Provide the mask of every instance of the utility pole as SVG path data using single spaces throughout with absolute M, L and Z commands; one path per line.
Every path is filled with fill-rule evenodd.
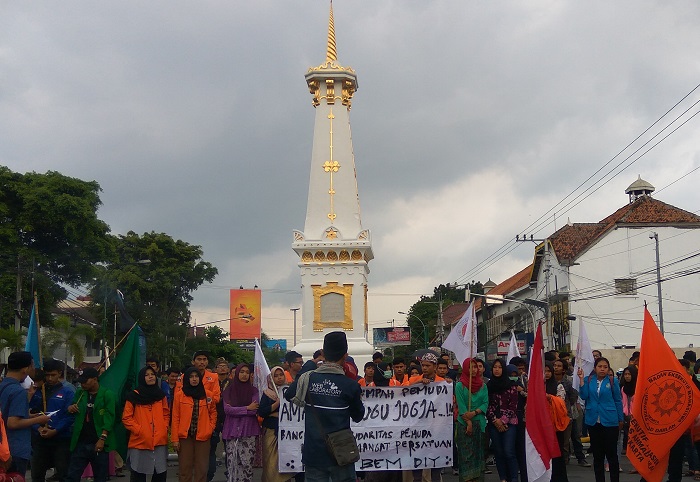
M 301 308 L 293 308 L 289 310 L 293 312 L 293 327 L 294 325 L 293 340 L 294 346 L 298 345 L 297 344 L 297 312 Z
M 656 266 L 657 288 L 657 293 L 659 313 L 658 315 L 659 319 L 659 328 L 662 335 L 664 335 L 664 325 L 662 303 L 662 291 L 660 269 L 659 241 L 657 232 L 652 232 L 654 233 L 648 237 L 655 240 Z
M 21 328 L 22 299 L 22 283 L 20 267 L 20 258 L 18 255 L 17 264 L 17 274 L 16 297 L 15 320 L 15 331 L 19 332 Z
M 516 235 L 516 242 L 532 242 L 536 244 L 540 243 L 544 243 L 544 260 L 545 266 L 543 270 L 545 277 L 546 307 L 544 310 L 546 318 L 547 334 L 547 339 L 548 343 L 551 336 L 551 315 L 549 282 L 551 269 L 550 262 L 549 249 L 550 247 L 548 238 L 540 239 L 534 239 L 532 234 L 528 238 L 524 233 L 522 236 Z

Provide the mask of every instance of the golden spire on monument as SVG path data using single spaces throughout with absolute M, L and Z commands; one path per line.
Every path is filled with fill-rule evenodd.
M 350 110 L 351 100 L 358 87 L 355 71 L 350 67 L 344 67 L 338 64 L 332 0 L 330 4 L 326 57 L 325 62 L 319 66 L 309 68 L 305 76 L 310 92 L 313 96 L 312 105 L 317 108 L 324 98 L 328 105 L 333 105 L 337 99 Z
M 332 0 L 331 0 L 330 7 L 329 21 L 327 46 L 326 61 L 327 62 L 337 61 L 337 54 L 335 37 L 334 22 L 333 13 Z

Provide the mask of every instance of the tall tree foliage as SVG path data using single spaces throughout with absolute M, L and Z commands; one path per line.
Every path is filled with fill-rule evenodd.
M 15 297 L 18 274 L 21 281 L 23 303 L 22 314 L 25 319 L 32 302 L 32 289 L 37 290 L 40 301 L 40 319 L 50 322 L 50 309 L 57 301 L 65 298 L 67 294 L 65 286 L 77 287 L 87 282 L 91 277 L 93 264 L 107 259 L 110 246 L 107 236 L 109 226 L 97 217 L 97 210 L 101 204 L 99 184 L 95 181 L 85 181 L 50 171 L 44 174 L 32 172 L 24 174 L 16 173 L 0 165 L 0 259 L 0 323 L 4 326 L 12 326 L 14 317 Z
M 431 296 L 423 296 L 408 310 L 407 322 L 411 330 L 411 345 L 396 347 L 395 351 L 396 355 L 409 355 L 424 346 L 424 323 L 428 336 L 429 346 L 435 346 L 440 300 L 442 300 L 443 310 L 452 304 L 465 302 L 465 290 L 468 286 L 472 293 L 484 294 L 481 282 L 473 281 L 466 286 L 456 286 L 448 284 L 435 287 Z
M 158 356 L 160 360 L 174 359 L 173 355 L 182 355 L 175 352 L 172 338 L 177 337 L 184 344 L 184 333 L 190 319 L 190 306 L 193 292 L 206 282 L 212 282 L 218 271 L 212 264 L 202 259 L 203 252 L 201 247 L 181 240 L 176 240 L 167 234 L 152 232 L 140 235 L 130 231 L 126 235 L 110 236 L 113 248 L 113 256 L 105 266 L 101 266 L 91 293 L 98 312 L 103 316 L 105 300 L 111 311 L 115 289 L 123 293 L 127 311 L 139 323 L 147 337 L 159 338 L 159 352 L 149 349 L 149 353 Z M 109 333 L 113 326 L 109 322 Z

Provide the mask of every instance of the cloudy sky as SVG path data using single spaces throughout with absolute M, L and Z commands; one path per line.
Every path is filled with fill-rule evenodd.
M 693 118 L 644 155 L 640 155 L 698 110 L 700 71 L 700 3 L 693 0 L 671 2 L 635 1 L 602 2 L 516 1 L 335 0 L 334 6 L 339 62 L 356 70 L 360 84 L 350 113 L 364 227 L 372 231 L 375 259 L 370 264 L 370 326 L 385 326 L 438 283 L 507 278 L 531 262 L 534 245 L 507 243 L 524 230 L 542 238 L 567 221 L 596 222 L 628 202 L 623 190 L 640 174 L 660 190 L 700 165 L 700 116 Z M 262 287 L 264 328 L 272 337 L 292 337 L 291 309 L 300 305 L 298 258 L 291 249 L 292 229 L 304 230 L 314 111 L 304 79 L 305 70 L 325 60 L 328 1 L 170 2 L 0 2 L 0 163 L 18 172 L 53 170 L 99 183 L 103 189 L 100 215 L 116 233 L 158 231 L 203 247 L 206 259 L 220 269 L 215 284 L 198 289 L 192 311 L 198 323 L 228 318 L 228 288 Z M 690 211 L 700 211 L 699 170 L 658 193 L 657 198 Z M 572 208 L 552 207 L 632 143 L 585 187 L 628 158 L 597 191 Z M 482 263 L 502 245 L 508 253 L 493 263 Z M 641 147 L 689 107 L 691 111 L 648 144 Z M 648 131 L 644 132 L 678 102 L 677 107 Z

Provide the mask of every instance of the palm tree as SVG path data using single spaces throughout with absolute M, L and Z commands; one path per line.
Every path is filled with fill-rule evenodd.
M 67 363 L 69 355 L 73 355 L 75 367 L 83 361 L 85 354 L 85 350 L 84 346 L 85 340 L 93 340 L 95 336 L 95 332 L 92 327 L 85 325 L 73 325 L 70 318 L 66 316 L 58 316 L 54 322 L 53 327 L 44 334 L 42 341 L 44 352 L 47 356 L 53 356 L 54 352 L 59 348 L 64 348 L 64 378 L 67 374 Z
M 8 349 L 12 352 L 24 350 L 25 346 L 24 336 L 26 334 L 24 330 L 16 331 L 12 328 L 0 328 L 0 352 Z
M 24 338 L 26 334 L 24 330 L 16 331 L 12 328 L 0 328 L 0 349 L 8 348 L 12 351 L 19 351 L 24 350 L 25 343 Z

